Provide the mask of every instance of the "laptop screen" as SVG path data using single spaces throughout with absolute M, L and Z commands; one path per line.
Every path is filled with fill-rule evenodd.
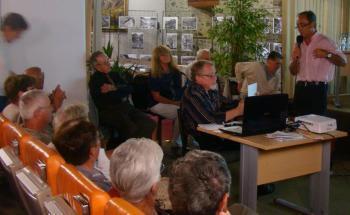
M 286 122 L 288 106 L 288 94 L 275 94 L 273 95 L 254 96 L 245 98 L 244 111 L 243 126 L 242 131 L 242 135 L 253 135 L 257 134 L 268 133 L 283 129 L 286 127 Z

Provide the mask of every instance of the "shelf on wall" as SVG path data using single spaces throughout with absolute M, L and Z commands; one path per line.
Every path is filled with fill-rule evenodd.
M 203 9 L 207 8 L 211 8 L 219 4 L 219 0 L 188 0 L 188 5 L 194 7 Z

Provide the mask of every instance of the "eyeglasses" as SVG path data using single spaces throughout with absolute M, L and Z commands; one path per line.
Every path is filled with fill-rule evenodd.
M 306 27 L 312 23 L 313 22 L 311 22 L 306 24 L 302 23 L 297 23 L 296 27 L 295 28 L 295 29 L 300 28 L 302 29 Z
M 210 78 L 212 78 L 216 77 L 216 74 L 210 74 L 212 75 L 206 74 L 201 74 L 198 76 L 204 76 Z

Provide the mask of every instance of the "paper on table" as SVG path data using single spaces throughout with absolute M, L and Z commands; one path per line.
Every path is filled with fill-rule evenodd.
M 213 123 L 209 124 L 198 124 L 198 128 L 199 127 L 209 130 L 217 132 L 221 132 L 220 133 L 222 132 L 218 129 L 225 127 L 224 126 L 219 124 Z
M 269 138 L 276 139 L 278 141 L 284 141 L 297 140 L 304 139 L 304 136 L 295 132 L 289 132 L 275 131 L 277 132 L 267 134 L 265 135 Z
M 252 96 L 256 96 L 257 92 L 257 83 L 252 83 L 254 84 L 249 84 L 248 87 L 248 97 Z

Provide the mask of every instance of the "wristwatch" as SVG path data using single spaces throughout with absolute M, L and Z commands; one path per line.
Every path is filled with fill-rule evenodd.
M 326 56 L 327 59 L 329 59 L 334 55 L 332 53 L 328 53 Z

